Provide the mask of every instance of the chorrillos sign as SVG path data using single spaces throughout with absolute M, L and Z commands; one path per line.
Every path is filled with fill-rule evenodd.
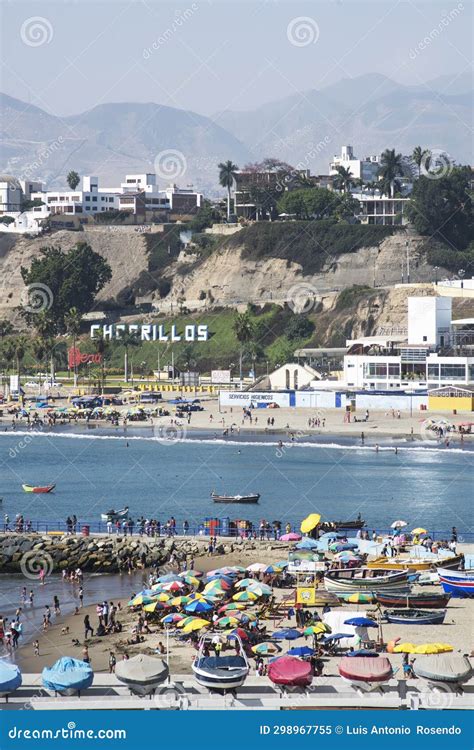
M 169 326 L 162 324 L 132 324 L 128 325 L 122 324 L 115 324 L 105 325 L 93 324 L 90 329 L 90 337 L 94 339 L 101 336 L 107 340 L 114 339 L 119 340 L 124 332 L 128 332 L 143 341 L 172 342 L 186 341 L 187 342 L 201 342 L 208 341 L 209 337 L 208 325 L 196 324 L 189 324 L 178 330 L 178 326 L 173 324 Z

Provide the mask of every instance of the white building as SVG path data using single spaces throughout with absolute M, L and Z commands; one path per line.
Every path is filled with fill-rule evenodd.
M 0 176 L 0 214 L 4 214 L 12 212 L 19 212 L 21 209 L 23 195 L 20 182 L 14 176 L 4 174 Z
M 349 145 L 347 146 L 342 146 L 340 156 L 335 155 L 330 165 L 330 175 L 337 175 L 337 167 L 342 167 L 349 170 L 355 179 L 359 179 L 365 182 L 374 182 L 378 179 L 379 161 L 379 156 L 370 156 L 363 159 L 359 159 L 354 156 L 353 147 Z
M 32 210 L 39 215 L 46 216 L 60 214 L 93 214 L 105 212 L 111 210 L 118 209 L 119 205 L 117 193 L 111 192 L 99 192 L 98 185 L 98 176 L 83 176 L 82 181 L 82 189 L 70 190 L 59 190 L 31 193 L 31 200 L 39 199 L 45 204 Z
M 294 363 L 288 363 L 279 367 L 269 375 L 270 387 L 272 391 L 291 390 L 298 390 L 307 386 L 316 379 L 318 380 L 321 378 L 321 374 L 308 365 L 302 365 Z
M 381 225 L 391 226 L 394 225 L 403 225 L 407 223 L 406 212 L 406 207 L 410 200 L 409 197 L 403 197 L 391 198 L 387 196 L 376 196 L 367 192 L 351 190 L 351 195 L 360 202 L 360 211 L 357 217 L 362 224 Z

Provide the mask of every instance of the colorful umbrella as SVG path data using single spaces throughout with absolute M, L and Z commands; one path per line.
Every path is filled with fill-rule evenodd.
M 171 598 L 172 597 L 168 594 L 164 592 L 159 592 L 158 595 L 155 591 L 153 594 L 153 598 L 155 601 L 162 602 L 169 602 Z
M 183 620 L 184 619 L 184 615 L 177 613 L 172 613 L 167 615 L 161 619 L 161 623 L 166 624 L 175 624 Z
M 235 584 L 235 588 L 245 588 L 253 584 L 257 583 L 259 582 L 252 578 L 245 578 L 240 580 Z
M 144 611 L 151 613 L 152 613 L 166 609 L 166 605 L 163 603 L 158 601 L 154 601 L 149 604 L 148 604 L 143 607 Z
M 303 630 L 304 635 L 311 635 L 316 636 L 325 633 L 331 633 L 331 628 L 325 622 L 319 622 L 313 625 L 307 627 Z
M 179 575 L 180 578 L 184 578 L 187 576 L 192 576 L 198 578 L 203 577 L 203 572 L 191 569 L 181 572 Z
M 196 577 L 191 575 L 187 575 L 183 577 L 184 582 L 189 585 L 192 586 L 197 586 L 199 583 L 199 579 Z
M 283 568 L 276 564 L 272 565 L 270 565 L 266 567 L 264 572 L 267 574 L 278 574 L 283 572 Z
M 241 640 L 246 640 L 250 639 L 246 631 L 239 627 L 237 627 L 229 631 L 225 631 L 225 632 L 228 637 L 228 639 L 232 639 L 236 638 L 236 636 L 240 637 Z
M 310 656 L 315 653 L 314 649 L 307 646 L 302 646 L 298 647 L 294 647 L 288 650 L 287 654 L 291 656 L 304 657 Z
M 256 645 L 251 648 L 252 652 L 261 656 L 268 656 L 277 653 L 281 650 L 276 644 L 269 642 L 265 642 Z
M 146 605 L 151 603 L 154 601 L 152 597 L 142 594 L 138 594 L 132 599 L 128 602 L 128 606 L 133 607 Z
M 188 604 L 191 600 L 189 596 L 178 596 L 173 598 L 168 602 L 171 606 L 178 607 L 182 607 Z
M 170 582 L 162 584 L 161 589 L 164 591 L 177 592 L 181 590 L 184 586 L 185 585 L 183 581 L 179 580 L 179 581 L 175 580 Z
M 247 571 L 256 572 L 264 572 L 267 566 L 265 564 L 256 562 L 252 564 L 247 567 Z
M 219 618 L 216 623 L 219 627 L 226 628 L 233 627 L 237 627 L 239 623 L 238 619 L 232 616 L 226 616 Z
M 196 618 L 192 622 L 188 623 L 183 629 L 183 633 L 187 634 L 197 630 L 200 630 L 205 628 L 210 627 L 210 623 L 204 619 Z
M 344 624 L 350 625 L 354 627 L 363 627 L 367 628 L 374 627 L 378 627 L 377 623 L 371 619 L 364 617 L 354 617 L 344 621 Z
M 191 602 L 185 606 L 185 612 L 205 612 L 209 611 L 213 609 L 213 605 L 207 601 L 196 600 Z
M 200 618 L 197 618 L 193 616 L 186 616 L 181 621 L 177 623 L 177 627 L 182 628 L 184 627 L 191 622 Z
M 233 595 L 233 600 L 238 601 L 255 601 L 258 597 L 256 594 L 250 591 L 246 590 L 245 590 Z
M 351 603 L 362 603 L 366 604 L 369 603 L 373 603 L 376 599 L 376 595 L 371 592 L 355 592 L 357 593 L 345 594 L 338 594 L 343 601 Z
M 270 586 L 264 584 L 256 583 L 255 582 L 247 588 L 247 592 L 256 594 L 258 597 L 267 596 L 271 596 L 273 592 Z
M 301 534 L 295 533 L 296 532 L 291 532 L 283 535 L 279 537 L 280 542 L 281 541 L 287 541 L 289 542 L 300 541 L 302 537 Z
M 427 530 L 421 527 L 416 527 L 418 528 L 413 529 L 411 533 L 417 535 L 423 534 L 427 534 L 428 533 Z
M 218 613 L 221 613 L 229 611 L 233 612 L 236 611 L 244 610 L 246 606 L 244 603 L 234 602 L 233 602 L 225 604 L 218 609 Z
M 274 632 L 271 637 L 277 640 L 294 640 L 302 637 L 303 633 L 297 629 L 287 628 Z
M 302 522 L 300 526 L 300 530 L 304 533 L 308 533 L 314 529 L 319 523 L 321 519 L 321 515 L 316 513 L 312 513 L 307 516 Z

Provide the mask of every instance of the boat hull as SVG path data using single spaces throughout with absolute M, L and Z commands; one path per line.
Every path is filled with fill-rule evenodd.
M 448 605 L 450 598 L 450 594 L 433 594 L 429 595 L 423 594 L 407 594 L 387 593 L 381 592 L 376 595 L 377 602 L 383 606 L 399 609 L 404 607 L 408 609 L 410 608 L 437 609 L 443 609 Z
M 456 571 L 444 568 L 438 570 L 439 579 L 444 591 L 450 594 L 455 598 L 474 598 L 474 573 L 470 571 Z
M 39 486 L 34 486 L 23 484 L 22 487 L 23 491 L 27 493 L 42 494 L 51 493 L 55 488 L 55 484 L 43 487 Z
M 214 503 L 231 504 L 254 504 L 258 503 L 260 498 L 260 494 L 256 493 L 243 496 L 239 495 L 233 496 L 224 496 L 213 494 L 210 495 Z
M 374 568 L 390 570 L 401 570 L 405 569 L 412 572 L 436 569 L 440 567 L 451 568 L 457 568 L 462 559 L 462 555 L 451 558 L 436 558 L 432 560 L 424 559 L 382 558 L 378 558 L 367 563 L 368 568 Z
M 430 685 L 434 687 L 444 686 L 449 689 L 462 685 L 470 680 L 473 674 L 473 670 L 469 659 L 465 656 L 446 654 L 416 660 L 414 664 L 414 670 L 417 677 L 425 681 Z
M 341 661 L 338 668 L 341 678 L 355 688 L 367 692 L 379 689 L 390 680 L 393 675 L 393 671 L 389 660 L 385 657 L 376 658 L 370 657 L 356 657 L 354 658 L 344 657 Z
M 405 610 L 388 610 L 384 613 L 386 618 L 389 623 L 397 624 L 418 625 L 439 624 L 443 624 L 446 614 L 446 610 L 440 610 L 433 612 L 418 610 L 413 610 L 407 609 Z
M 408 574 L 406 570 L 400 571 L 387 571 L 383 569 L 366 569 L 355 568 L 327 572 L 324 578 L 325 587 L 327 591 L 335 593 L 348 593 L 371 592 L 388 591 L 393 590 L 400 591 L 409 590 Z
M 242 686 L 249 673 L 249 667 L 245 660 L 241 657 L 205 657 L 200 659 L 196 659 L 192 667 L 195 678 L 199 684 L 211 690 L 232 690 Z

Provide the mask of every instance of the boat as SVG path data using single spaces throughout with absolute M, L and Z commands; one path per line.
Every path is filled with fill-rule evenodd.
M 19 667 L 16 665 L 0 660 L 0 697 L 6 697 L 8 700 L 8 695 L 22 685 L 22 676 Z
M 250 493 L 246 495 L 219 495 L 212 491 L 211 496 L 214 503 L 245 504 L 253 504 L 258 503 L 260 497 L 260 493 Z
M 311 684 L 313 677 L 312 667 L 310 663 L 294 656 L 281 656 L 273 660 L 268 667 L 268 676 L 273 684 L 288 687 L 306 687 Z
M 89 663 L 69 657 L 61 657 L 51 668 L 45 667 L 42 672 L 42 678 L 43 686 L 47 689 L 68 696 L 75 694 L 91 686 L 93 681 L 94 675 L 93 671 Z
M 390 680 L 393 675 L 393 670 L 390 661 L 385 657 L 357 657 L 353 658 L 347 657 L 343 657 L 338 667 L 339 673 L 343 680 L 352 685 L 352 687 L 366 691 L 370 691 L 380 689 L 382 685 Z
M 167 664 L 164 660 L 144 654 L 138 654 L 130 659 L 119 662 L 116 664 L 115 674 L 118 680 L 126 685 L 132 693 L 139 695 L 146 695 L 153 694 L 158 686 L 164 682 L 169 676 L 169 668 Z
M 449 593 L 455 598 L 470 598 L 474 597 L 474 571 L 462 571 L 443 568 L 438 568 L 438 573 L 441 584 L 445 592 Z
M 340 569 L 330 570 L 325 573 L 324 580 L 326 590 L 337 594 L 343 593 L 374 592 L 396 590 L 401 591 L 408 590 L 408 571 L 360 568 L 345 569 Z
M 473 675 L 473 671 L 471 663 L 467 656 L 448 654 L 440 654 L 436 655 L 428 655 L 421 658 L 417 657 L 413 664 L 413 668 L 416 676 L 426 681 L 433 687 L 443 686 L 448 689 L 456 688 L 469 681 Z
M 129 509 L 127 505 L 126 507 L 120 510 L 116 510 L 112 509 L 106 512 L 101 514 L 101 520 L 107 522 L 111 521 L 112 522 L 119 520 L 123 520 L 128 518 L 129 513 Z
M 52 492 L 55 488 L 55 484 L 44 486 L 35 486 L 27 484 L 22 484 L 23 491 L 28 493 L 43 494 Z
M 204 655 L 205 650 L 211 651 L 213 647 L 212 638 L 216 636 L 204 635 L 200 640 L 197 654 L 193 662 L 192 667 L 195 678 L 199 684 L 211 690 L 216 690 L 220 691 L 233 690 L 243 685 L 250 671 L 250 666 L 246 656 L 244 648 L 237 633 L 233 636 L 239 647 L 239 654 L 225 655 L 221 651 L 221 655 L 209 656 Z
M 451 557 L 442 557 L 438 556 L 431 558 L 406 558 L 396 557 L 394 558 L 380 557 L 368 562 L 366 566 L 370 568 L 389 569 L 395 570 L 400 569 L 408 569 L 410 572 L 428 570 L 438 568 L 439 566 L 447 568 L 457 568 L 463 559 L 463 554 Z
M 406 608 L 408 609 L 399 609 L 385 610 L 384 615 L 389 623 L 400 624 L 426 625 L 429 624 L 443 624 L 446 614 L 446 610 L 437 610 L 432 612 L 426 610 Z
M 325 532 L 336 531 L 340 529 L 349 530 L 358 530 L 363 528 L 366 524 L 365 520 L 360 518 L 355 519 L 357 520 L 341 521 L 329 521 L 321 523 L 318 528 L 319 531 L 325 533 Z
M 403 607 L 409 608 L 434 609 L 443 609 L 448 605 L 451 595 L 444 593 L 434 593 L 430 594 L 424 593 L 413 593 L 401 594 L 396 592 L 390 593 L 381 592 L 376 594 L 376 599 L 379 604 L 386 607 L 391 607 L 399 609 Z

